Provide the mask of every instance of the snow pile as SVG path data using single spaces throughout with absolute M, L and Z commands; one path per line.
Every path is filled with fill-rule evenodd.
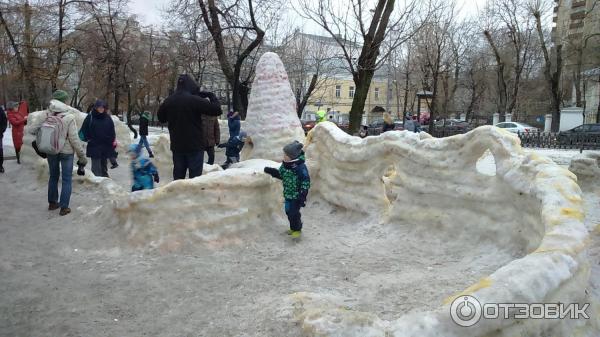
M 281 184 L 262 172 L 262 168 L 236 168 L 217 172 L 192 179 L 175 181 L 156 189 L 132 193 L 126 201 L 117 206 L 116 211 L 127 234 L 127 238 L 130 243 L 137 246 L 147 246 L 169 251 L 175 250 L 187 243 L 202 241 L 209 243 L 235 241 L 238 235 L 245 230 L 267 225 L 274 222 L 276 216 L 281 216 L 282 193 Z M 277 163 L 269 163 L 274 167 Z
M 152 160 L 159 172 L 161 177 L 162 181 L 172 181 L 173 165 L 172 153 L 170 149 L 170 140 L 168 134 L 162 134 L 157 137 L 156 141 L 152 144 L 152 148 L 155 156 Z M 203 175 L 213 172 L 222 171 L 222 168 L 218 165 L 210 165 L 205 163 L 203 169 Z
M 600 152 L 596 151 L 588 151 L 575 157 L 571 162 L 569 168 L 570 171 L 576 174 L 580 181 L 586 185 L 591 184 L 598 184 L 600 181 Z
M 585 249 L 589 239 L 584 225 L 581 192 L 574 175 L 546 158 L 522 150 L 516 136 L 492 127 L 481 127 L 467 134 L 441 139 L 405 132 L 389 132 L 377 137 L 358 138 L 349 136 L 330 123 L 321 123 L 309 134 L 307 150 L 314 190 L 330 203 L 380 217 L 388 226 L 414 226 L 416 231 L 434 231 L 444 233 L 451 242 L 471 241 L 480 242 L 488 241 L 515 250 L 523 250 L 525 256 L 509 263 L 465 290 L 447 298 L 438 309 L 427 312 L 406 314 L 393 321 L 382 320 L 372 313 L 353 310 L 342 306 L 345 300 L 328 293 L 301 293 L 290 296 L 289 315 L 300 323 L 307 336 L 439 336 L 441 331 L 446 336 L 539 336 L 541 332 L 559 336 L 572 335 L 575 330 L 583 336 L 592 336 L 591 325 L 597 325 L 597 314 L 591 312 L 592 320 L 547 320 L 483 319 L 467 330 L 453 322 L 449 314 L 451 301 L 462 295 L 472 295 L 482 303 L 582 303 L 591 301 L 584 291 L 589 284 L 590 271 Z M 490 176 L 476 171 L 477 162 L 489 149 L 496 163 L 496 176 Z
M 296 102 L 283 64 L 277 54 L 268 52 L 262 55 L 256 67 L 256 75 L 253 82 L 245 124 L 243 128 L 248 134 L 251 144 L 247 144 L 244 148 L 241 155 L 242 160 L 257 158 L 273 160 L 282 160 L 282 148 L 287 144 L 295 140 L 304 142 L 304 133 L 296 111 Z

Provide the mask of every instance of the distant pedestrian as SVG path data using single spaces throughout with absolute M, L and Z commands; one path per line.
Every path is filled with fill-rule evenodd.
M 415 124 L 413 120 L 410 116 L 406 116 L 403 127 L 405 131 L 415 132 Z
M 208 158 L 207 164 L 212 165 L 214 164 L 215 156 L 215 146 L 219 145 L 220 141 L 220 128 L 218 118 L 215 116 L 202 115 L 202 119 L 204 147 L 205 151 L 207 152 Z
M 36 135 L 41 128 L 46 129 L 50 127 L 53 138 L 51 139 L 46 138 L 47 134 L 41 137 L 42 143 L 37 145 L 42 149 L 53 148 L 59 153 L 46 153 L 49 171 L 48 194 L 48 210 L 52 211 L 60 208 L 59 214 L 63 216 L 68 214 L 72 211 L 69 207 L 72 188 L 72 178 L 74 155 L 75 152 L 78 158 L 77 165 L 79 166 L 78 174 L 83 174 L 83 168 L 87 163 L 87 161 L 83 147 L 78 135 L 76 120 L 71 108 L 64 102 L 68 101 L 68 94 L 64 91 L 58 90 L 53 93 L 53 98 L 50 102 L 45 119 L 39 119 L 36 125 L 30 125 L 29 132 Z M 59 177 L 62 184 L 59 199 L 58 187 Z M 62 144 L 62 148 L 57 148 L 56 144 Z
M 230 110 L 227 116 L 228 120 L 229 138 L 235 137 L 238 136 L 241 129 L 241 119 L 238 111 L 236 111 Z
M 80 131 L 80 136 L 83 140 L 88 142 L 87 149 L 87 157 L 90 157 L 92 161 L 92 171 L 96 176 L 105 177 L 109 177 L 107 163 L 108 159 L 114 156 L 116 141 L 116 136 L 114 124 L 111 116 L 106 113 L 107 109 L 107 104 L 102 100 L 97 100 L 91 113 L 83 121 Z
M 150 159 L 144 157 L 141 153 L 141 147 L 137 144 L 130 144 L 128 151 L 131 161 L 130 165 L 133 182 L 131 191 L 133 192 L 141 190 L 150 189 L 154 189 L 154 183 L 159 183 L 159 175 L 158 171 Z
M 362 138 L 366 138 L 368 135 L 368 127 L 364 125 L 361 125 L 359 133 L 359 137 Z
M 7 117 L 3 106 L 0 106 L 0 173 L 4 173 L 5 171 L 3 165 L 4 160 L 3 149 L 3 134 L 5 131 L 7 127 L 8 123 Z
M 275 178 L 282 180 L 283 186 L 283 193 L 285 201 L 285 212 L 288 217 L 290 228 L 287 233 L 294 238 L 300 238 L 302 227 L 301 215 L 300 211 L 302 207 L 305 207 L 308 193 L 310 186 L 310 177 L 305 162 L 304 151 L 302 150 L 303 145 L 296 140 L 292 143 L 287 145 L 283 148 L 284 155 L 283 162 L 279 169 L 267 167 L 264 168 L 264 172 Z
M 226 157 L 226 161 L 221 165 L 223 169 L 226 169 L 232 164 L 239 162 L 240 158 L 240 153 L 245 143 L 247 135 L 245 131 L 240 131 L 240 133 L 235 137 L 230 138 L 227 143 L 218 145 L 219 148 L 227 148 L 225 153 Z
M 19 110 L 19 103 L 11 101 L 7 103 L 7 110 L 8 108 L 7 116 L 12 128 L 12 133 L 13 143 L 16 155 L 17 160 L 17 164 L 20 164 L 20 153 L 23 143 L 24 129 L 27 119 L 27 115 L 22 114 Z
M 202 115 L 218 116 L 222 113 L 220 103 L 215 94 L 210 92 L 201 92 L 192 77 L 186 74 L 181 74 L 178 79 L 176 91 L 163 101 L 158 111 L 158 118 L 161 123 L 168 123 L 169 132 L 174 166 L 173 175 L 173 180 L 184 179 L 189 170 L 189 177 L 193 178 L 201 175 L 203 168 L 204 147 L 203 140 Z
M 393 120 L 391 116 L 388 112 L 384 112 L 383 115 L 383 124 L 382 133 L 384 133 L 388 131 L 391 131 L 395 129 L 395 126 Z
M 148 129 L 150 117 L 150 113 L 146 111 L 142 113 L 142 114 L 139 121 L 139 128 L 140 140 L 138 146 L 140 148 L 140 152 L 142 147 L 145 147 L 147 151 L 150 158 L 154 158 L 154 156 L 149 143 L 147 139 L 148 133 Z
M 326 120 L 326 114 L 327 114 L 325 110 L 318 110 L 316 114 L 316 124 L 323 122 Z

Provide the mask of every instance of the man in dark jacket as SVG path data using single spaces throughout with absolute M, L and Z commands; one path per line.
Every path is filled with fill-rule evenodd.
M 202 115 L 217 116 L 222 113 L 219 101 L 213 92 L 200 92 L 196 83 L 188 74 L 181 74 L 178 79 L 176 91 L 163 102 L 158 111 L 158 118 L 161 123 L 168 123 L 171 143 L 170 147 L 173 154 L 173 180 L 184 179 L 189 169 L 189 179 L 202 175 L 204 151 L 202 123 Z
M 3 162 L 4 161 L 3 154 L 3 144 L 2 140 L 3 138 L 3 134 L 7 127 L 7 117 L 5 113 L 4 109 L 1 105 L 0 108 L 0 173 L 4 173 Z
M 148 133 L 148 127 L 150 116 L 149 112 L 146 111 L 142 113 L 142 114 L 139 121 L 139 128 L 140 140 L 138 146 L 138 152 L 140 152 L 143 145 L 145 147 L 147 151 L 150 158 L 154 158 L 154 156 L 147 139 Z

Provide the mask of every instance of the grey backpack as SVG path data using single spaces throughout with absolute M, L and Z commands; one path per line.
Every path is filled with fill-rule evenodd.
M 63 123 L 62 118 L 56 115 L 48 115 L 37 132 L 36 137 L 36 142 L 40 152 L 50 155 L 56 155 L 63 149 L 66 139 L 65 125 Z

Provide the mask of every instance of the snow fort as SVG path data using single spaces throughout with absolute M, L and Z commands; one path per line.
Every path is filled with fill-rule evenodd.
M 471 296 L 482 303 L 587 303 L 590 268 L 586 255 L 588 233 L 583 221 L 582 194 L 575 175 L 546 158 L 522 150 L 518 137 L 495 127 L 483 126 L 466 134 L 438 139 L 425 134 L 395 131 L 363 139 L 348 135 L 330 122 L 319 123 L 305 138 L 285 70 L 277 54 L 265 53 L 258 62 L 245 127 L 251 141 L 242 154 L 243 161 L 224 171 L 217 168 L 195 179 L 170 182 L 153 190 L 132 193 L 105 178 L 83 177 L 85 183 L 103 190 L 107 202 L 99 212 L 118 219 L 118 227 L 132 249 L 156 249 L 168 253 L 196 245 L 211 244 L 223 249 L 259 238 L 261 234 L 286 229 L 281 183 L 263 172 L 264 167 L 279 167 L 284 145 L 295 140 L 303 142 L 312 183 L 306 213 L 308 229 L 299 244 L 287 246 L 261 241 L 270 250 L 279 250 L 283 257 L 293 253 L 311 260 L 293 267 L 297 275 L 309 275 L 306 279 L 296 276 L 293 291 L 276 283 L 281 275 L 273 270 L 263 282 L 272 281 L 276 300 L 254 303 L 254 310 L 273 319 L 295 323 L 277 336 L 381 337 L 474 336 L 592 336 L 592 326 L 598 327 L 597 312 L 588 320 L 552 319 L 516 319 L 513 314 L 495 319 L 481 319 L 468 329 L 457 324 L 450 313 L 453 302 Z M 166 178 L 170 174 L 168 137 L 160 137 L 155 153 Z M 315 270 L 333 273 L 325 278 Z M 119 123 L 119 139 L 126 127 Z M 484 158 L 489 161 L 485 170 L 481 169 Z M 339 263 L 356 263 L 352 269 Z M 320 287 L 310 283 L 319 278 Z M 263 277 L 259 271 L 252 277 Z

